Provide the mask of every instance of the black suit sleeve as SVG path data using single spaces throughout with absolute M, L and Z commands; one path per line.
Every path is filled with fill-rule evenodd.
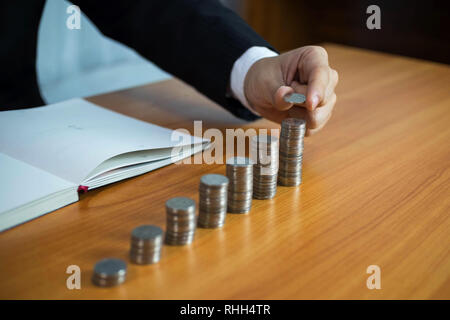
M 256 33 L 236 14 L 223 6 L 216 0 L 149 0 L 135 1 L 131 0 L 109 1 L 75 0 L 74 2 L 94 23 L 105 35 L 129 46 L 146 58 L 152 61 L 165 70 L 193 86 L 199 91 L 227 109 L 236 116 L 249 120 L 257 118 L 236 100 L 226 97 L 227 88 L 232 67 L 235 61 L 249 48 L 253 46 L 265 46 L 275 50 Z

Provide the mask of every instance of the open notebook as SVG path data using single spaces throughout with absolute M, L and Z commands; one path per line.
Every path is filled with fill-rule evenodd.
M 209 141 L 201 138 L 181 134 L 171 135 L 174 131 L 113 112 L 81 99 L 73 99 L 64 102 L 37 108 L 0 112 L 0 231 L 32 219 L 78 200 L 78 190 L 85 190 L 95 188 L 144 173 L 178 161 L 204 149 L 209 146 Z

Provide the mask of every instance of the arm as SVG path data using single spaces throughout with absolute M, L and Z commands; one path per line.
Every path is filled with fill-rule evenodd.
M 257 34 L 237 15 L 214 0 L 163 0 L 141 1 L 103 1 L 77 0 L 73 2 L 79 6 L 105 35 L 129 46 L 146 58 L 154 62 L 162 68 L 193 86 L 202 93 L 237 116 L 250 120 L 258 118 L 235 99 L 227 98 L 226 94 L 230 81 L 230 76 L 233 65 L 238 58 L 251 47 L 258 46 L 271 48 L 271 46 Z

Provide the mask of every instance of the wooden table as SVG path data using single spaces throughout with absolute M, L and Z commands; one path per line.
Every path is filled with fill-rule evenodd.
M 208 173 L 225 173 L 225 165 L 172 165 L 138 177 L 88 192 L 79 202 L 0 234 L 0 298 L 127 299 L 263 299 L 398 298 L 450 298 L 450 67 L 443 65 L 334 45 L 326 45 L 332 66 L 339 70 L 338 102 L 332 119 L 323 131 L 305 140 L 303 183 L 299 188 L 280 187 L 274 200 L 255 200 L 249 215 L 228 215 L 225 226 L 219 230 L 198 229 L 194 243 L 184 247 L 163 247 L 161 263 L 150 266 L 130 265 L 127 283 L 110 289 L 96 288 L 89 282 L 96 260 L 112 256 L 127 259 L 131 229 L 142 224 L 165 226 L 164 201 L 173 196 L 187 196 L 196 199 L 200 175 Z M 264 121 L 246 123 L 235 118 L 176 79 L 96 97 L 89 99 L 98 104 L 129 115 L 174 129 L 185 128 L 192 130 L 193 120 L 204 120 L 203 128 L 277 128 L 275 124 Z M 77 264 L 82 270 L 81 290 L 67 290 L 66 267 Z M 369 290 L 366 286 L 368 265 L 378 265 L 381 269 L 381 290 Z

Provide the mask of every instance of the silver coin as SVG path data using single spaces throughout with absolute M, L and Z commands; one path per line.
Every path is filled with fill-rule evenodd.
M 93 283 L 98 286 L 105 287 L 117 285 L 122 283 L 126 280 L 127 268 L 126 262 L 120 259 L 114 258 L 106 258 L 96 263 L 94 267 L 94 272 L 92 278 Z
M 243 192 L 229 193 L 228 198 L 228 202 L 234 200 L 244 200 L 251 199 L 252 193 L 252 191 L 248 192 Z
M 202 185 L 199 189 L 199 195 L 203 197 L 214 198 L 218 198 L 223 196 L 227 194 L 227 192 L 228 186 L 226 185 L 220 188 L 214 188 L 206 187 Z
M 284 186 L 286 186 L 291 187 L 300 185 L 302 181 L 301 177 L 299 177 L 296 179 L 289 178 L 279 177 L 279 185 Z
M 106 258 L 96 263 L 94 267 L 94 271 L 98 276 L 105 277 L 116 277 L 121 275 L 125 275 L 127 270 L 126 264 L 123 260 L 115 258 Z
M 261 200 L 266 200 L 271 199 L 275 197 L 275 193 L 268 193 L 266 194 L 256 194 L 254 195 L 254 199 Z
M 161 252 L 150 254 L 135 254 L 130 252 L 130 259 L 133 263 L 137 264 L 142 265 L 154 264 L 160 261 L 161 254 L 159 253 Z
M 200 180 L 201 184 L 208 185 L 206 186 L 213 187 L 220 187 L 225 186 L 227 185 L 229 181 L 228 178 L 222 175 L 218 174 L 206 174 L 208 175 L 203 175 Z
M 306 122 L 304 119 L 296 118 L 287 118 L 282 121 L 282 127 L 286 127 L 290 129 L 291 130 L 295 129 L 304 130 L 306 126 Z
M 176 198 L 169 199 L 166 203 L 166 208 L 171 211 L 175 213 L 176 212 L 184 213 L 189 211 L 195 211 L 195 201 L 189 198 L 183 197 L 174 197 Z
M 158 244 L 157 247 L 153 248 L 137 248 L 132 246 L 130 250 L 130 254 L 129 255 L 131 262 L 142 265 L 147 264 L 153 264 L 159 262 L 161 255 L 161 244 Z
M 181 238 L 182 237 L 175 237 L 173 238 L 169 236 L 166 236 L 165 240 L 165 244 L 170 245 L 178 246 L 181 245 L 186 245 L 191 244 L 194 238 L 194 235 L 189 235 L 189 236 Z
M 306 96 L 302 94 L 296 93 L 291 93 L 293 94 L 289 94 L 284 97 L 284 100 L 289 103 L 300 104 L 305 102 L 306 100 Z
M 161 239 L 163 234 L 163 230 L 160 228 L 156 226 L 152 225 L 141 225 L 143 226 L 136 227 L 132 232 L 132 237 L 136 239 L 138 239 L 142 241 L 153 241 L 159 239 Z
M 159 244 L 155 246 L 146 246 L 140 247 L 131 245 L 130 251 L 131 252 L 135 254 L 152 254 L 161 251 L 161 245 Z
M 173 233 L 178 233 L 182 234 L 188 232 L 193 232 L 195 229 L 196 228 L 197 220 L 195 220 L 192 224 L 186 225 L 180 225 L 176 224 L 170 225 L 167 226 L 167 230 L 166 235 L 168 232 Z
M 249 158 L 245 157 L 231 157 L 227 159 L 226 164 L 231 167 L 234 168 L 251 167 L 252 164 L 253 166 L 253 163 Z
M 228 211 L 229 213 L 238 214 L 244 214 L 248 213 L 251 209 L 251 207 L 229 207 Z

